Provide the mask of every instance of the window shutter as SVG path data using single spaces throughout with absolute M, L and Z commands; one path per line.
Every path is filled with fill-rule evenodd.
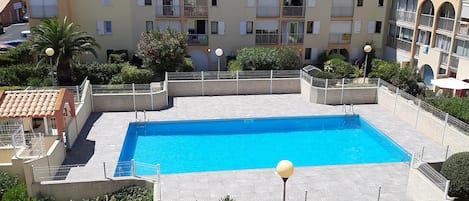
M 354 33 L 359 34 L 361 30 L 361 21 L 355 21 L 354 26 Z
M 142 6 L 146 5 L 145 4 L 145 0 L 137 0 L 137 5 Z
M 247 7 L 254 7 L 255 5 L 255 0 L 247 0 Z
M 319 34 L 320 32 L 320 22 L 319 21 L 315 21 L 313 25 L 313 34 Z
M 375 26 L 376 22 L 374 21 L 370 21 L 368 25 L 368 33 L 370 33 L 370 34 L 375 32 Z
M 246 29 L 247 25 L 246 21 L 241 21 L 240 24 L 240 35 L 246 35 L 247 33 Z
M 225 23 L 223 21 L 219 21 L 218 24 L 218 35 L 224 35 L 225 31 Z
M 97 21 L 97 34 L 100 35 L 104 35 L 104 21 Z
M 317 0 L 308 0 L 308 7 L 315 7 L 316 1 Z

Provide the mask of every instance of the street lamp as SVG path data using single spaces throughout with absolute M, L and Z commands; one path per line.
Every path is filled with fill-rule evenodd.
M 284 182 L 283 189 L 283 201 L 287 200 L 286 199 L 286 183 L 289 177 L 293 174 L 294 170 L 294 167 L 291 161 L 287 160 L 282 160 L 277 164 L 276 168 L 277 174 L 281 177 Z
M 365 83 L 365 80 L 367 68 L 368 58 L 368 54 L 372 51 L 372 47 L 369 45 L 365 45 L 363 49 L 366 55 L 365 58 L 364 72 L 363 79 L 363 83 Z
M 50 74 L 51 72 L 51 77 L 53 80 L 53 68 L 52 61 L 52 57 L 55 53 L 54 49 L 49 47 L 50 48 L 46 48 L 45 52 L 46 54 L 50 59 L 50 63 L 51 69 Z
M 217 48 L 215 51 L 215 53 L 218 58 L 218 68 L 217 79 L 219 79 L 220 67 L 220 58 L 223 54 L 223 50 L 221 48 Z

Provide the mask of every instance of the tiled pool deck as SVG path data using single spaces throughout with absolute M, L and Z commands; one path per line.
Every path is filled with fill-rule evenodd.
M 287 200 L 305 200 L 305 191 L 308 191 L 308 201 L 348 200 L 378 200 L 378 186 L 382 187 L 380 200 L 406 200 L 407 177 L 409 168 L 407 163 L 309 167 L 296 168 L 293 176 L 287 182 Z M 147 120 L 152 121 L 208 119 L 256 117 L 326 115 L 343 114 L 343 106 L 329 106 L 310 103 L 298 94 L 282 95 L 226 96 L 186 97 L 174 98 L 172 107 L 167 110 L 147 112 Z M 282 199 L 282 181 L 275 173 L 275 163 L 271 169 L 184 174 L 166 175 L 161 176 L 162 186 L 162 198 L 166 201 L 207 201 L 212 200 L 217 201 L 220 197 L 229 194 L 238 201 L 269 201 Z M 411 153 L 420 153 L 423 145 L 425 148 L 424 161 L 443 161 L 445 149 L 418 132 L 410 125 L 399 120 L 388 111 L 378 105 L 356 105 L 353 110 L 386 134 L 406 150 Z M 116 112 L 112 113 L 93 114 L 97 119 L 93 123 L 86 139 L 94 142 L 94 152 L 86 166 L 98 166 L 105 162 L 117 163 L 129 121 L 135 121 L 135 112 Z M 68 179 L 103 178 L 102 171 L 76 171 L 72 170 Z M 80 146 L 81 142 L 76 144 L 72 151 L 77 153 L 84 151 Z M 143 120 L 143 113 L 139 112 L 138 119 Z

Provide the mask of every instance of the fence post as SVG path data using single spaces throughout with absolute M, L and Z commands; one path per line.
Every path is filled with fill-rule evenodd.
M 135 85 L 136 84 L 132 83 L 132 87 L 133 101 L 133 105 L 135 112 L 136 110 L 136 104 L 135 89 Z
M 410 168 L 413 168 L 414 161 L 415 159 L 414 160 L 415 156 L 415 153 L 412 153 L 411 155 L 410 166 L 409 164 Z
M 135 165 L 135 161 L 133 158 L 131 161 L 131 173 L 134 178 L 136 176 Z
M 236 71 L 236 92 L 238 96 L 239 94 L 239 84 L 238 79 L 239 81 L 239 71 Z
M 80 92 L 79 87 L 80 86 L 76 85 L 76 89 L 78 98 L 78 102 L 81 103 Z
M 446 112 L 445 119 L 443 128 L 442 137 L 442 141 L 441 143 L 443 146 L 445 137 L 446 126 L 447 128 L 449 114 L 447 113 Z
M 327 97 L 328 83 L 328 79 L 326 79 L 325 86 L 324 91 L 325 89 L 324 94 L 325 94 L 324 97 L 324 102 L 325 106 L 327 103 Z
M 399 88 L 396 88 L 395 101 L 393 113 L 394 115 L 396 112 L 397 104 L 399 92 Z
M 445 186 L 444 196 L 444 200 L 447 200 L 449 190 L 450 184 L 450 180 L 447 180 Z
M 419 99 L 418 104 L 417 114 L 416 115 L 415 128 L 417 128 L 418 124 L 419 117 L 421 109 L 421 101 L 422 103 L 421 99 Z
M 272 87 L 273 83 L 273 70 L 271 70 L 270 73 L 270 94 L 272 94 L 272 89 L 273 85 Z
M 88 89 L 90 89 L 90 93 L 91 105 L 92 112 L 94 112 L 94 107 L 93 94 L 93 90 L 92 85 L 93 84 L 89 83 L 90 88 Z
M 342 82 L 342 87 L 341 96 L 341 100 L 340 104 L 343 104 L 344 88 L 345 80 L 343 77 Z
M 422 162 L 425 160 L 423 160 L 425 148 L 425 146 L 422 146 L 421 154 L 420 157 L 420 161 Z
M 153 92 L 151 84 L 150 85 L 150 96 L 151 106 L 151 110 L 154 110 L 154 103 Z
M 305 201 L 307 201 L 307 198 L 308 192 L 309 191 L 305 190 Z
M 378 78 L 377 85 L 378 89 L 380 86 L 381 82 L 381 78 Z
M 104 161 L 103 164 L 103 168 L 104 178 L 107 179 L 109 178 L 107 178 L 106 169 L 106 165 Z
M 205 72 L 201 71 L 201 78 L 202 84 L 201 82 L 202 90 L 202 96 L 204 96 L 204 73 Z
M 445 156 L 445 161 L 448 157 L 449 149 L 450 145 L 447 145 Z
M 381 187 L 382 189 L 381 185 L 379 185 L 378 196 L 377 201 L 381 200 L 380 199 Z

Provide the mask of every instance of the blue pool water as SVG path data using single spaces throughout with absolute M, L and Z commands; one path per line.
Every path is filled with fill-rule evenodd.
M 287 159 L 293 162 L 296 167 L 309 166 L 403 162 L 410 161 L 408 154 L 384 135 L 357 116 L 296 117 L 218 120 L 139 123 L 130 123 L 119 161 L 129 161 L 133 159 L 137 162 L 152 164 L 161 164 L 161 174 L 233 170 L 268 168 L 274 168 L 280 160 Z M 137 175 L 155 175 L 155 169 L 141 168 L 137 166 L 136 171 Z M 115 174 L 121 176 L 123 167 L 118 167 Z

